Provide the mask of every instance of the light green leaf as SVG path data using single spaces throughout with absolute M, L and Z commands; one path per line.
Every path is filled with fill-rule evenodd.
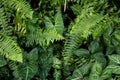
M 53 77 L 54 75 L 54 80 L 61 80 L 62 79 L 61 70 L 54 69 L 56 70 L 54 70 L 54 74 Z
M 61 69 L 62 67 L 62 61 L 56 57 L 53 57 L 53 68 L 57 69 Z
M 116 30 L 114 33 L 115 38 L 120 42 L 120 30 Z
M 104 69 L 102 74 L 100 78 L 102 79 L 100 80 L 104 80 L 111 77 L 112 71 L 112 69 L 111 69 L 107 67 L 107 68 Z
M 102 65 L 100 63 L 96 62 L 95 62 L 92 68 L 91 72 L 89 76 L 89 80 L 100 80 L 100 76 L 102 72 Z
M 16 42 L 17 41 L 12 40 L 10 37 L 5 35 L 0 32 L 0 53 L 1 55 L 5 55 L 5 57 L 11 60 L 15 61 L 22 62 L 22 50 L 21 49 Z
M 104 70 L 101 76 L 101 78 L 105 78 L 104 79 L 108 78 L 113 74 L 120 74 L 120 66 L 119 65 L 115 65 L 111 64 L 112 65 L 108 65 Z
M 111 59 L 109 60 L 118 64 L 120 64 L 120 55 L 116 54 L 112 54 L 114 55 L 108 55 L 108 58 Z

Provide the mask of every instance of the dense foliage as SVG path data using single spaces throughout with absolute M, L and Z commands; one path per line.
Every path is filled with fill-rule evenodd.
M 120 80 L 120 17 L 119 0 L 0 0 L 0 80 Z

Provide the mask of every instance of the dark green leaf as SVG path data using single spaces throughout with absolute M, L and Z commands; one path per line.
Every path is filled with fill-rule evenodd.
M 92 41 L 89 46 L 90 47 L 88 47 L 90 52 L 93 53 L 101 51 L 102 49 L 99 43 L 99 39 L 95 39 L 97 40 Z
M 20 74 L 20 77 L 24 80 L 31 80 L 33 76 L 37 73 L 38 69 L 38 66 L 36 64 L 32 63 L 22 63 L 24 64 L 19 65 L 18 70 Z
M 82 57 L 85 56 L 89 56 L 90 54 L 88 50 L 86 49 L 80 48 L 82 49 L 79 49 L 75 51 L 74 52 L 75 55 L 78 56 Z
M 102 52 L 98 52 L 92 55 L 92 56 L 95 60 L 96 61 L 102 64 L 103 67 L 105 67 L 107 63 L 106 59 L 103 53 Z
M 7 64 L 7 62 L 3 56 L 0 56 L 0 67 L 1 67 Z

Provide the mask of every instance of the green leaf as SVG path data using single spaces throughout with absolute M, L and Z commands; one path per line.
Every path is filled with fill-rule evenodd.
M 88 74 L 91 68 L 92 64 L 90 63 L 86 64 L 85 63 L 82 67 L 75 69 L 72 75 L 73 76 L 66 78 L 69 79 L 70 78 L 72 80 L 76 80 L 84 78 L 84 76 Z
M 90 61 L 89 63 L 85 64 L 80 67 L 80 70 L 83 76 L 87 75 L 88 74 L 90 70 L 92 65 Z
M 62 35 L 64 30 L 64 25 L 61 13 L 62 12 L 58 11 L 55 16 L 55 25 L 53 25 L 53 24 L 49 17 L 45 16 L 44 18 L 44 22 L 47 30 L 48 29 L 55 30 L 56 32 Z
M 79 15 L 81 11 L 82 7 L 78 4 L 74 5 L 71 7 L 71 8 L 75 15 Z
M 88 50 L 86 49 L 80 48 L 82 49 L 79 49 L 73 52 L 76 56 L 81 56 L 79 57 L 85 56 L 89 56 L 90 54 Z
M 61 11 L 58 11 L 55 16 L 55 27 L 57 32 L 62 35 L 64 30 L 64 25 L 62 15 Z
M 49 17 L 45 16 L 44 19 L 44 21 L 46 29 L 50 30 L 48 29 L 54 29 L 55 30 L 54 26 Z
M 26 17 L 32 19 L 33 11 L 29 4 L 28 5 L 27 1 L 23 0 L 10 0 L 8 1 L 4 0 L 5 4 L 7 4 L 10 8 L 11 10 L 11 8 L 15 10 L 17 11 L 15 12 L 21 13 L 21 17 L 24 17 L 22 18 Z
M 120 55 L 118 54 L 111 54 L 113 55 L 108 55 L 108 58 L 111 59 L 109 60 L 118 64 L 120 64 Z
M 36 74 L 38 70 L 38 66 L 36 64 L 32 63 L 24 63 L 20 65 L 19 64 L 18 70 L 22 79 L 25 80 L 31 80 L 35 74 Z
M 24 59 L 25 59 L 23 63 L 20 63 L 19 67 L 18 65 L 18 70 L 20 75 L 23 80 L 32 80 L 30 79 L 34 77 L 33 76 L 37 73 L 38 69 L 38 61 L 37 63 L 38 57 L 38 52 L 37 48 L 32 49 L 29 53 L 24 53 Z
M 114 33 L 115 38 L 120 42 L 120 30 L 116 30 Z
M 104 69 L 102 74 L 100 78 L 102 79 L 100 80 L 104 80 L 110 78 L 112 73 L 112 69 L 108 68 L 110 67 L 108 65 L 107 68 Z
M 115 74 L 119 74 L 120 76 L 120 66 L 118 65 L 113 65 L 111 66 L 112 70 L 112 73 Z
M 17 42 L 11 39 L 11 37 L 5 35 L 0 32 L 0 54 L 4 56 L 4 54 L 6 58 L 14 61 L 22 62 L 22 51 L 20 47 L 18 46 Z
M 102 64 L 103 68 L 104 67 L 107 65 L 107 61 L 103 53 L 102 52 L 98 52 L 94 54 L 90 57 L 93 57 L 95 60 L 96 61 Z
M 57 69 L 61 69 L 62 67 L 62 61 L 56 57 L 53 57 L 53 68 Z
M 113 32 L 113 28 L 112 27 L 108 27 L 103 35 L 103 39 L 105 43 L 107 46 L 111 45 L 111 33 Z
M 56 70 L 55 68 L 54 73 L 54 80 L 61 80 L 62 79 L 61 70 Z
M 40 53 L 39 59 L 39 63 L 40 67 L 39 65 L 40 69 L 39 76 L 40 76 L 42 80 L 45 80 L 48 75 L 48 73 L 50 70 L 52 66 L 53 60 L 53 49 L 52 48 L 48 48 L 48 50 L 46 47 L 44 51 Z
M 102 65 L 100 63 L 96 62 L 95 62 L 92 68 L 91 72 L 89 76 L 89 80 L 100 80 L 100 76 L 102 72 Z
M 36 63 L 36 62 L 38 59 L 38 50 L 39 49 L 36 48 L 32 49 L 29 53 L 28 55 L 27 53 L 27 59 L 31 62 Z
M 108 65 L 104 70 L 101 76 L 101 79 L 104 80 L 109 78 L 113 75 L 111 74 L 120 74 L 120 66 L 119 65 L 115 65 L 111 64 L 112 65 Z
M 117 54 L 120 54 L 120 47 L 118 46 L 114 48 L 116 49 L 115 50 Z
M 75 69 L 72 76 L 72 80 L 80 78 L 84 77 L 83 76 L 80 70 L 81 69 Z
M 111 45 L 109 45 L 106 50 L 106 55 L 109 55 L 113 53 L 115 49 L 115 46 Z
M 0 67 L 2 67 L 7 64 L 7 62 L 3 56 L 0 56 Z
M 97 24 L 95 28 L 94 27 L 92 31 L 92 35 L 93 39 L 95 39 L 103 35 L 101 34 L 105 34 L 104 33 L 109 26 L 110 23 L 111 25 L 111 23 L 108 18 L 108 16 L 105 16 L 103 20 Z
M 89 46 L 88 48 L 91 53 L 93 53 L 101 51 L 102 49 L 99 43 L 99 39 L 95 39 L 97 40 L 92 41 Z

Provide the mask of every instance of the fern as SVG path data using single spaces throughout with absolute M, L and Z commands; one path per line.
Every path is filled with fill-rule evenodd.
M 55 16 L 55 25 L 53 25 L 53 24 L 48 17 L 45 17 L 45 21 L 46 29 L 43 35 L 46 35 L 46 37 L 45 37 L 48 43 L 49 43 L 49 41 L 50 39 L 52 43 L 54 40 L 62 40 L 63 38 L 62 33 L 63 35 L 64 27 L 64 26 L 61 13 L 59 12 L 57 12 Z M 53 32 L 54 35 L 52 35 Z M 56 35 L 56 39 L 55 37 Z M 49 33 L 50 33 L 50 34 L 49 35 Z M 51 36 L 50 37 L 50 35 L 51 35 Z
M 36 27 L 35 28 L 33 23 L 28 23 L 28 33 L 26 33 L 26 37 L 27 43 L 26 44 L 27 46 L 35 44 L 44 45 L 49 45 L 49 44 L 54 42 L 55 41 L 64 39 L 62 35 L 64 30 L 64 26 L 61 14 L 62 13 L 58 12 L 55 17 L 55 25 L 53 25 L 53 24 L 47 16 L 46 16 L 44 21 L 45 23 L 46 29 L 44 30 L 40 28 Z
M 26 45 L 29 45 L 27 46 L 35 44 L 44 45 L 49 45 L 52 41 L 52 44 L 55 40 L 58 41 L 56 40 L 61 40 L 64 38 L 62 36 L 55 31 L 53 30 L 46 30 L 42 31 L 41 29 L 37 29 L 37 31 L 35 32 L 31 32 L 31 34 L 27 34 L 26 37 L 27 35 L 26 39 L 27 39 Z
M 76 20 L 74 25 L 72 26 L 72 30 L 70 31 L 70 35 L 67 41 L 66 42 L 65 47 L 63 53 L 64 59 L 65 59 L 65 63 L 69 63 L 70 62 L 66 62 L 66 60 L 70 61 L 70 58 L 69 58 L 72 54 L 72 52 L 78 48 L 82 43 L 82 41 L 86 39 L 92 32 L 93 31 L 91 31 L 94 26 L 95 28 L 95 25 L 99 22 L 100 22 L 103 17 L 104 16 L 93 14 L 92 16 L 86 17 L 85 18 L 81 20 L 81 17 L 80 19 L 81 16 L 78 16 Z M 87 25 L 86 23 L 87 21 Z
M 14 31 L 19 35 L 22 35 L 20 34 L 24 35 L 25 34 L 27 29 L 26 26 L 26 21 L 21 18 L 21 15 L 20 17 L 18 13 L 16 13 L 16 14 L 13 21 L 15 25 Z
M 7 36 L 2 33 L 0 33 L 0 45 L 1 43 L 0 48 L 0 54 L 4 56 L 5 54 L 5 57 L 11 60 L 16 61 L 22 62 L 22 51 L 15 41 L 11 39 L 11 38 Z
M 32 16 L 33 12 L 29 4 L 24 0 L 3 0 L 4 4 L 6 5 L 6 4 L 11 8 L 14 10 L 16 10 L 20 15 L 21 13 L 21 17 L 24 18 L 26 17 L 32 19 Z
M 120 79 L 120 48 L 120 28 L 118 27 L 120 22 L 119 15 L 119 8 L 113 3 L 109 0 L 45 0 L 0 0 L 0 58 L 0 80 L 64 80 L 105 80 L 116 80 Z
M 14 79 L 22 80 L 22 79 L 18 70 L 18 67 L 17 62 L 11 61 L 9 63 L 8 61 L 9 68 L 14 71 L 13 72 L 12 74 L 14 75 Z
M 44 19 L 45 17 L 44 23 L 45 21 L 45 26 L 47 30 L 55 30 L 57 33 L 62 35 L 64 30 L 64 25 L 62 17 L 62 14 L 59 10 L 55 15 L 54 19 L 55 18 L 54 20 L 55 24 L 53 24 L 49 18 L 50 17 L 45 16 Z
M 1 13 L 0 18 L 1 18 L 0 21 L 0 26 L 1 30 L 0 31 L 5 34 L 7 35 L 11 35 L 12 34 L 12 30 L 13 30 L 11 26 L 8 25 L 8 22 L 7 17 L 4 12 L 4 8 L 1 8 L 0 6 L 0 15 Z

